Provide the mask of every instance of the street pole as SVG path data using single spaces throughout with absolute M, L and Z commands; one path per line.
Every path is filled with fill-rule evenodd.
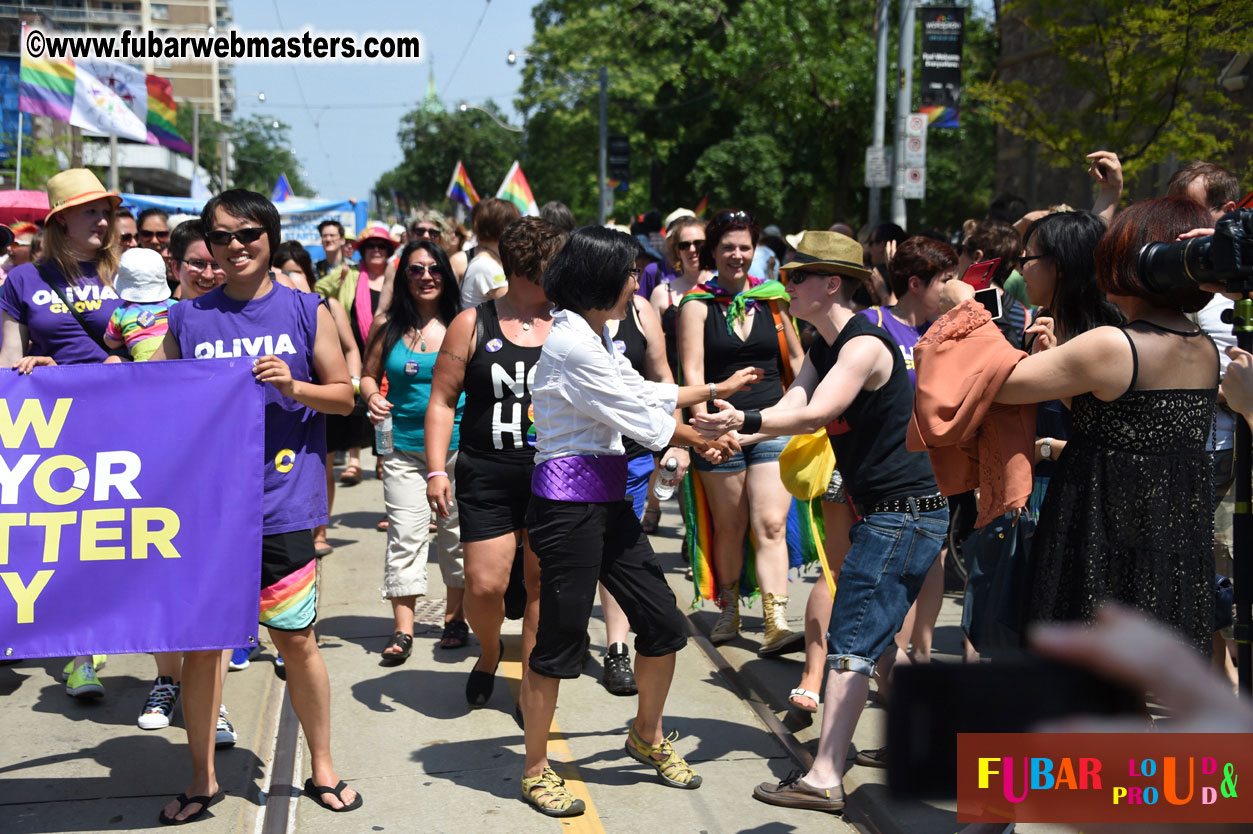
M 902 0 L 898 47 L 899 83 L 896 101 L 896 131 L 892 204 L 892 221 L 902 228 L 907 228 L 906 202 L 904 197 L 906 125 L 912 106 L 912 75 L 914 52 L 914 37 L 916 0 Z
M 884 138 L 886 115 L 886 96 L 888 55 L 890 0 L 878 0 L 876 13 L 877 54 L 872 144 L 873 148 L 881 150 L 884 146 Z M 882 215 L 882 188 L 872 186 L 869 190 L 869 208 L 868 215 L 869 223 L 872 228 L 880 224 Z
M 192 176 L 194 180 L 198 176 L 200 143 L 199 132 L 199 113 L 198 106 L 192 105 L 193 123 L 193 154 L 192 156 L 193 166 Z
M 109 180 L 109 190 L 117 194 L 119 190 L 118 158 L 118 141 L 116 136 L 111 135 L 109 139 L 110 157 Z
M 21 173 L 22 151 L 23 129 L 23 113 L 20 109 L 18 112 L 16 169 L 15 172 L 15 188 L 20 190 L 21 186 Z
M 599 148 L 598 175 L 599 183 L 598 224 L 604 226 L 607 220 L 608 187 L 607 180 L 607 149 L 608 137 L 607 114 L 607 97 L 608 79 L 607 68 L 602 66 L 599 71 L 600 96 L 599 105 Z
M 225 136 L 221 139 L 220 156 L 220 181 L 221 185 L 220 190 L 224 191 L 228 189 L 227 180 L 227 171 L 228 167 L 227 160 L 227 153 L 229 146 L 229 139 Z

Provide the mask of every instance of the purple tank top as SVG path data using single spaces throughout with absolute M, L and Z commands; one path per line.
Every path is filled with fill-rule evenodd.
M 169 332 L 177 338 L 183 358 L 203 359 L 276 355 L 288 364 L 293 380 L 314 381 L 312 365 L 320 298 L 275 284 L 265 296 L 247 302 L 228 298 L 222 286 L 199 298 L 174 305 L 169 312 Z M 272 385 L 265 383 L 264 535 L 309 529 L 328 522 L 325 470 L 325 420 L 322 414 L 280 394 Z M 229 490 L 229 483 L 213 486 Z
M 858 313 L 885 330 L 900 349 L 911 384 L 916 388 L 916 379 L 913 356 L 914 346 L 928 328 L 918 329 L 895 318 L 888 308 L 876 306 L 863 310 Z

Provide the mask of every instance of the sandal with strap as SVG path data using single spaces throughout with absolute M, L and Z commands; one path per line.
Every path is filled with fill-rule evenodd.
M 644 510 L 641 519 L 641 526 L 643 531 L 647 534 L 655 534 L 658 529 L 661 512 L 660 507 L 649 507 Z
M 585 810 L 584 802 L 572 794 L 565 786 L 564 780 L 555 773 L 551 767 L 545 767 L 540 776 L 528 778 L 524 776 L 521 781 L 522 794 L 525 800 L 540 812 L 551 817 L 567 817 L 581 815 Z
M 191 823 L 200 819 L 210 807 L 223 799 L 226 793 L 222 790 L 218 790 L 213 796 L 195 796 L 189 797 L 185 794 L 180 794 L 177 798 L 180 807 L 174 816 L 166 816 L 163 809 L 159 815 L 159 822 L 165 825 L 181 825 Z M 177 815 L 185 810 L 188 806 L 198 804 L 202 807 L 194 813 L 183 819 L 178 819 Z
M 794 707 L 808 713 L 815 713 L 820 705 L 820 696 L 816 692 L 799 687 L 791 690 L 789 694 L 789 704 Z M 813 703 L 812 707 L 798 701 L 798 698 L 809 698 Z
M 346 486 L 358 485 L 362 480 L 362 468 L 357 464 L 351 464 L 344 469 L 339 478 L 339 483 Z
M 677 731 L 673 732 L 656 745 L 651 745 L 643 741 L 632 726 L 625 746 L 627 753 L 634 758 L 655 768 L 664 784 L 685 789 L 696 789 L 702 784 L 701 778 L 674 749 L 673 743 L 678 737 Z
M 468 642 L 469 628 L 464 620 L 453 619 L 446 623 L 438 645 L 442 649 L 458 649 L 466 646 Z
M 391 637 L 382 654 L 382 665 L 391 666 L 403 664 L 409 657 L 412 650 L 413 636 L 397 630 Z M 387 648 L 400 647 L 400 652 L 387 653 Z
M 319 805 L 327 810 L 338 813 L 343 813 L 355 810 L 363 805 L 363 799 L 359 790 L 351 803 L 345 803 L 342 796 L 342 791 L 349 786 L 342 780 L 334 787 L 316 785 L 311 777 L 304 782 L 304 792 Z M 332 807 L 321 797 L 325 794 L 331 794 L 343 804 L 338 808 Z

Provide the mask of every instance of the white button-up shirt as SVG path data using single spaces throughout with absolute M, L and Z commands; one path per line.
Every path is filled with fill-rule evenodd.
M 553 323 L 537 365 L 532 397 L 536 435 L 536 463 L 573 455 L 624 455 L 623 433 L 656 452 L 666 448 L 676 428 L 674 417 L 679 387 L 672 383 L 655 383 L 644 379 L 615 348 L 606 328 L 603 341 L 582 316 L 566 309 L 553 312 Z

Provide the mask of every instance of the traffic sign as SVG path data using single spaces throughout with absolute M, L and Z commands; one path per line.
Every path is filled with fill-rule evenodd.
M 903 189 L 905 199 L 924 199 L 926 182 L 925 168 L 919 167 L 910 167 L 905 170 Z
M 925 135 L 928 123 L 927 114 L 917 113 L 911 113 L 906 119 L 906 136 L 920 136 Z
M 892 178 L 892 149 L 887 147 L 867 147 L 865 157 L 865 188 L 875 188 L 890 187 Z
M 908 168 L 924 168 L 926 164 L 926 133 L 918 136 L 907 136 L 905 142 L 904 165 Z

